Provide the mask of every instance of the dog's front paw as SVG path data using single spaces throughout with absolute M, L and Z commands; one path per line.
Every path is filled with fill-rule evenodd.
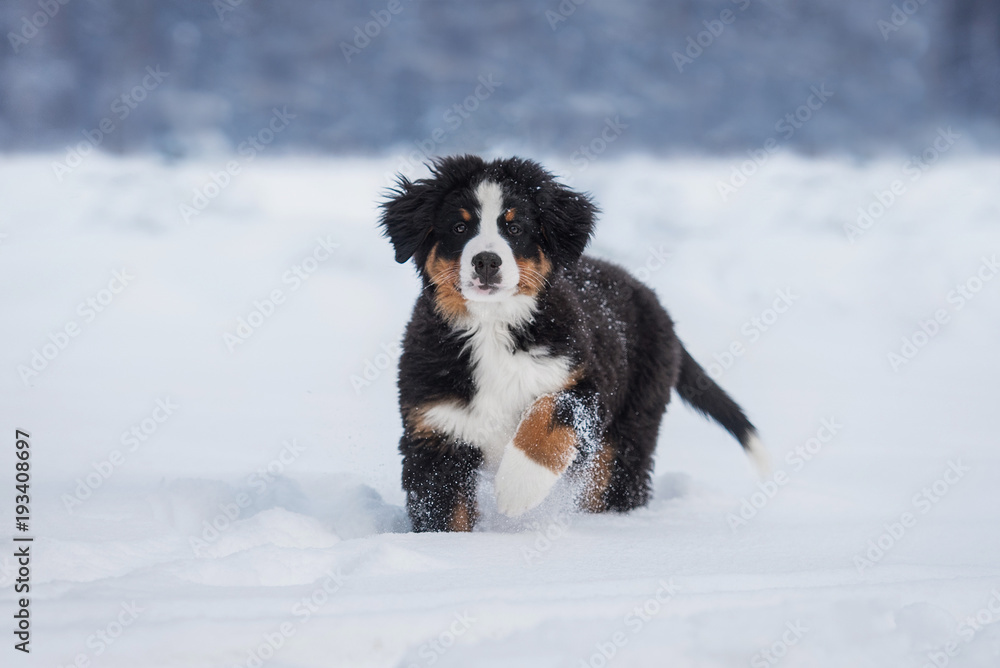
M 495 487 L 497 504 L 500 512 L 509 517 L 516 517 L 538 506 L 548 495 L 559 476 L 547 468 L 535 462 L 512 444 L 507 444 L 496 477 Z

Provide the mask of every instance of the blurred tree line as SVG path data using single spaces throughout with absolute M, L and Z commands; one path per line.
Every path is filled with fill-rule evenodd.
M 779 135 L 775 125 L 806 103 L 812 86 L 826 85 L 834 94 L 784 141 L 806 151 L 842 149 L 866 152 L 887 145 L 920 145 L 924 131 L 946 120 L 963 119 L 990 132 L 1000 117 L 1000 4 L 993 0 L 810 0 L 630 0 L 540 0 L 484 3 L 402 0 L 342 1 L 306 0 L 5 0 L 0 8 L 0 148 L 10 150 L 59 149 L 110 122 L 100 144 L 108 151 L 150 150 L 177 156 L 232 149 L 264 128 L 276 107 L 295 115 L 274 150 L 359 153 L 420 146 L 439 152 L 506 146 L 571 152 L 599 135 L 609 117 L 626 125 L 618 145 L 654 152 L 677 150 L 740 151 Z M 162 82 L 149 89 L 148 67 L 165 72 Z

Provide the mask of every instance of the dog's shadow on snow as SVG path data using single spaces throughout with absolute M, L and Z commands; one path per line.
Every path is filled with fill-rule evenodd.
M 301 480 L 275 475 L 266 486 L 232 486 L 215 480 L 179 479 L 167 483 L 148 499 L 160 519 L 187 533 L 198 534 L 204 525 L 225 518 L 227 524 L 239 524 L 265 511 L 278 508 L 315 519 L 339 538 L 348 540 L 390 533 L 409 533 L 412 527 L 404 507 L 386 502 L 378 491 L 351 474 L 325 474 Z M 541 505 L 519 517 L 509 518 L 499 512 L 496 505 L 492 479 L 484 475 L 480 481 L 477 499 L 480 513 L 475 532 L 514 533 L 537 530 L 540 526 L 585 521 L 589 518 L 614 518 L 616 513 L 592 514 L 579 509 L 582 491 L 569 480 L 561 480 Z M 652 499 L 644 509 L 655 512 L 690 494 L 693 484 L 688 474 L 668 473 L 656 477 Z
M 691 495 L 693 487 L 693 479 L 686 473 L 667 473 L 656 477 L 654 481 L 653 495 L 648 507 L 658 508 L 671 502 Z

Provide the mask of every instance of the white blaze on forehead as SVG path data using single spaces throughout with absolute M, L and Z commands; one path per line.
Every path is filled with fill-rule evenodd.
M 480 226 L 479 237 L 483 237 L 483 241 L 489 244 L 501 242 L 497 222 L 503 211 L 503 195 L 501 186 L 497 183 L 490 181 L 484 181 L 476 187 L 475 196 L 479 204 L 480 218 Z M 482 250 L 496 250 L 488 247 Z

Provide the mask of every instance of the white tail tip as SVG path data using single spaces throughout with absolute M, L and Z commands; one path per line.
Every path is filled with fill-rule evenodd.
M 746 445 L 746 451 L 760 479 L 766 479 L 771 473 L 771 463 L 769 454 L 756 432 L 752 432 Z

